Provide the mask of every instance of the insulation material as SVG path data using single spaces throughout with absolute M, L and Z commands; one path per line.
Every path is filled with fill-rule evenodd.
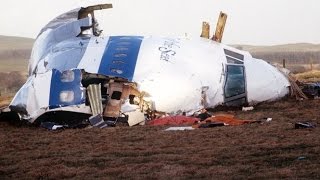
M 101 84 L 90 84 L 87 89 L 88 99 L 89 97 L 90 106 L 92 111 L 92 115 L 95 116 L 95 115 L 102 114 L 103 110 L 102 100 L 101 93 Z
M 109 117 L 119 117 L 121 108 L 122 102 L 121 98 L 123 89 L 123 84 L 119 83 L 111 83 L 109 86 L 108 95 L 109 93 L 108 101 L 106 107 L 104 111 L 104 116 Z

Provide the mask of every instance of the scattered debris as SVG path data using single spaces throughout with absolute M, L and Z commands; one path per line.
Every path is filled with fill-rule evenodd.
M 270 123 L 273 119 L 273 118 L 266 117 L 259 120 L 261 121 L 258 121 L 262 124 L 266 123 Z
M 149 125 L 157 126 L 158 125 L 193 125 L 199 122 L 200 120 L 200 119 L 192 117 L 182 116 L 183 115 L 180 115 L 176 116 L 171 116 L 163 117 L 158 119 L 152 120 L 147 123 Z
M 66 126 L 62 125 L 58 125 L 53 122 L 42 122 L 40 125 L 40 127 L 50 130 L 57 130 L 66 128 Z
M 96 114 L 98 115 L 93 116 L 92 115 L 89 119 L 90 124 L 95 127 L 102 128 L 108 127 L 108 126 L 107 122 L 104 121 L 102 115 L 100 114 Z
M 8 106 L 3 106 L 5 107 L 0 107 L 0 114 L 3 112 L 10 112 L 10 110 Z
M 287 69 L 283 68 L 279 68 L 278 66 L 278 70 L 289 80 L 290 84 L 290 95 L 291 97 L 295 97 L 297 101 L 298 100 L 301 100 L 308 99 L 308 98 L 301 89 L 298 85 L 299 84 L 301 84 L 301 82 L 300 82 L 289 72 L 287 72 Z
M 174 131 L 189 130 L 193 130 L 195 129 L 191 126 L 188 126 L 184 127 L 170 127 L 164 130 L 167 131 Z
M 298 160 L 305 160 L 307 158 L 303 156 L 301 156 L 296 159 Z
M 125 113 L 128 115 L 128 125 L 131 126 L 137 125 L 140 124 L 144 124 L 145 120 L 145 116 L 144 113 L 137 109 L 137 110 L 130 112 Z
M 312 128 L 315 128 L 316 126 L 316 125 L 309 122 L 298 122 L 296 123 L 295 124 L 295 129 Z
M 196 117 L 200 119 L 200 121 L 202 121 L 212 116 L 207 110 L 203 109 L 202 109 L 200 113 L 195 115 Z
M 220 122 L 204 122 L 206 123 L 202 123 L 197 126 L 199 128 L 207 128 L 218 127 L 227 125 L 227 124 Z
M 272 118 L 268 118 L 267 117 L 266 122 L 271 122 L 272 120 Z
M 248 107 L 242 107 L 242 111 L 250 111 L 254 110 L 254 107 L 252 106 Z
M 320 83 L 318 82 L 316 83 L 304 83 L 302 86 L 302 90 L 305 95 L 310 98 L 317 99 L 320 95 Z
M 213 116 L 196 125 L 193 126 L 198 128 L 203 127 L 214 127 L 227 125 L 234 126 L 246 124 L 261 122 L 262 121 L 250 120 L 241 120 L 236 118 L 235 119 L 233 115 L 220 115 L 216 116 Z

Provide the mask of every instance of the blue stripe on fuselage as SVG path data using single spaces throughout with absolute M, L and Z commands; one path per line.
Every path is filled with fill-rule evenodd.
M 135 68 L 138 55 L 143 37 L 139 36 L 110 36 L 109 39 L 99 67 L 98 73 L 104 75 L 124 78 L 130 81 L 132 80 Z

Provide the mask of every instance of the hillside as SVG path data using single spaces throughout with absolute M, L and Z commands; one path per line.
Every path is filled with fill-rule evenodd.
M 286 44 L 282 45 L 266 46 L 260 46 L 242 45 L 231 45 L 233 46 L 240 49 L 251 52 L 251 53 L 262 52 L 319 52 L 320 50 L 320 44 L 301 43 L 296 43 L 298 44 Z
M 0 35 L 0 51 L 6 50 L 19 49 L 26 49 L 30 50 L 31 49 L 34 42 L 34 39 L 21 37 L 8 36 L 4 36 Z
M 28 38 L 17 37 L 7 36 L 1 36 L 0 34 L 0 72 L 5 72 L 18 71 L 23 73 L 27 73 L 27 68 L 28 60 L 30 57 L 32 46 L 34 42 L 34 39 Z
M 320 44 L 299 43 L 297 44 L 287 44 L 283 45 L 267 46 L 261 46 L 239 45 L 232 45 L 235 47 L 243 50 L 248 51 L 256 58 L 263 59 L 270 62 L 275 63 L 282 63 L 283 58 L 284 59 L 288 62 L 286 63 L 295 64 L 310 64 L 308 63 L 320 64 Z

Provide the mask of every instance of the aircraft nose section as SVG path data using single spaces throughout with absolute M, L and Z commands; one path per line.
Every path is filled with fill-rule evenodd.
M 248 98 L 248 102 L 251 103 L 258 102 L 275 100 L 285 96 L 285 95 L 289 93 L 289 89 L 290 83 L 288 80 L 277 68 L 262 60 L 253 58 L 245 62 L 246 71 Z

